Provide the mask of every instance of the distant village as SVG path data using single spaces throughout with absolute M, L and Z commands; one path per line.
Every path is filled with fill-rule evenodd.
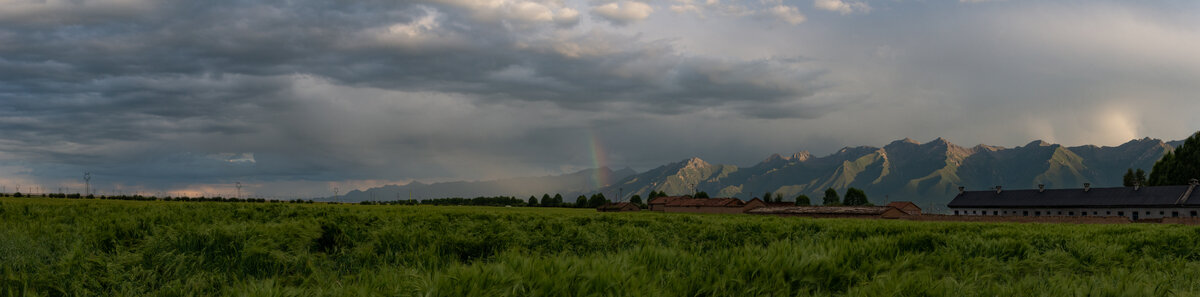
M 746 201 L 736 198 L 696 198 L 689 196 L 672 196 L 652 198 L 647 205 L 649 211 L 672 213 L 740 214 L 828 218 L 898 219 L 924 221 L 1036 222 L 1055 223 L 1157 223 L 1200 224 L 1200 191 L 1196 190 L 1200 180 L 1192 179 L 1188 185 L 1147 187 L 1136 184 L 1125 187 L 1094 188 L 1085 183 L 1082 188 L 1060 189 L 1046 189 L 1043 184 L 1034 189 L 1007 190 L 999 186 L 989 190 L 969 191 L 962 187 L 948 205 L 953 214 L 923 214 L 919 205 L 906 201 L 898 201 L 879 206 L 806 206 L 783 202 L 767 202 L 757 198 Z M 596 209 L 601 212 L 643 211 L 638 204 L 627 202 L 605 204 Z

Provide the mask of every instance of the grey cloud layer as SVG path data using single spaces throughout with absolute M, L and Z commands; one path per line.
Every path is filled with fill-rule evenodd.
M 943 136 L 959 143 L 1022 144 L 1035 137 L 1073 145 L 1132 136 L 1175 138 L 1200 124 L 1180 112 L 1196 106 L 1194 79 L 1200 72 L 1193 53 L 1200 50 L 1194 30 L 1194 4 L 1168 8 L 1120 3 L 1052 2 L 925 3 L 865 1 L 567 1 L 550 0 L 292 1 L 251 2 L 221 1 L 92 0 L 24 2 L 0 8 L 0 179 L 72 180 L 83 170 L 152 188 L 175 188 L 240 180 L 313 182 L 316 188 L 344 180 L 464 179 L 556 173 L 593 165 L 591 151 L 601 145 L 614 165 L 644 168 L 696 155 L 716 163 L 753 163 L 769 153 L 800 150 L 831 151 L 841 146 L 877 144 L 904 137 L 927 139 Z

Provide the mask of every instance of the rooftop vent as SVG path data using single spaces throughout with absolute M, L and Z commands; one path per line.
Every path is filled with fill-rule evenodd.
M 1084 183 L 1083 186 L 1083 190 L 1086 192 L 1090 191 L 1091 184 L 1089 183 Z
M 1136 191 L 1140 190 L 1141 185 L 1140 182 L 1134 181 L 1133 184 L 1134 191 Z
M 1045 188 L 1045 185 L 1043 184 L 1038 184 L 1038 191 L 1039 193 L 1044 192 Z
M 965 192 L 965 187 L 963 186 L 959 186 L 958 189 L 959 193 L 961 194 Z
M 996 186 L 995 189 L 997 194 L 1000 194 L 1002 190 L 1002 186 Z

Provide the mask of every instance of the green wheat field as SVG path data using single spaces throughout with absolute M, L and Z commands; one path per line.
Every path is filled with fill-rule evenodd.
M 1200 228 L 1176 225 L 1097 225 L 923 222 L 875 220 L 782 218 L 761 216 L 642 213 L 601 213 L 582 209 L 138 201 L 0 198 L 0 296 L 15 296 L 1193 296 L 1200 295 Z

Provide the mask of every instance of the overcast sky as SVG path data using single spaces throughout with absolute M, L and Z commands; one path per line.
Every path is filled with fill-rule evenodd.
M 331 188 L 349 189 L 415 181 L 470 180 L 563 173 L 603 165 L 643 170 L 695 156 L 713 163 L 751 165 L 771 154 L 808 150 L 820 156 L 845 146 L 879 146 L 907 136 L 924 142 L 941 136 L 964 147 L 982 143 L 1012 147 L 1037 139 L 1068 145 L 1116 145 L 1134 138 L 1182 139 L 1200 127 L 1200 1 L 889 1 L 671 0 L 629 1 L 552 0 L 262 1 L 202 0 L 0 0 L 0 186 L 82 192 L 81 172 L 92 171 L 94 187 L 106 192 L 233 193 L 233 182 L 245 183 L 244 192 L 263 196 L 328 195 Z

